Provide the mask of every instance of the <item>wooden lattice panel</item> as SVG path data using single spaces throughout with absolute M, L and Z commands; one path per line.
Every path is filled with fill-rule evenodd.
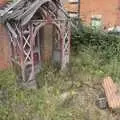
M 63 50 L 62 57 L 62 69 L 66 67 L 66 66 L 69 62 L 70 48 L 70 26 L 69 22 L 65 21 L 64 25 L 65 23 L 65 27 L 63 27 L 63 28 L 62 32 L 63 30 L 62 37 L 63 35 L 62 46 L 62 52 Z
M 115 84 L 111 78 L 110 77 L 106 77 L 108 78 L 105 78 L 103 82 L 103 87 L 105 92 L 105 96 L 106 95 L 109 107 L 109 108 L 114 109 L 120 108 L 120 95 L 118 94 L 118 90 Z

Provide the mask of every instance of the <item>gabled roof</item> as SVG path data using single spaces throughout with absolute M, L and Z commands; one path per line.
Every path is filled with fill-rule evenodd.
M 3 10 L 0 11 L 0 15 L 3 21 L 8 21 L 12 19 L 18 21 L 22 21 L 20 22 L 24 25 L 29 22 L 34 15 L 37 11 L 39 8 L 41 12 L 40 13 L 42 17 L 43 13 L 44 15 L 46 11 L 51 12 L 51 14 L 55 15 L 56 14 L 56 10 L 61 8 L 62 6 L 59 0 L 19 0 L 13 4 L 9 6 Z

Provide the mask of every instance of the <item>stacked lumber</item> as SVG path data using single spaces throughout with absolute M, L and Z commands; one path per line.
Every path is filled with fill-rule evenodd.
M 105 78 L 103 82 L 103 86 L 105 93 L 108 103 L 109 108 L 113 109 L 117 109 L 120 108 L 120 95 L 116 86 L 111 77 L 106 77 L 108 78 Z

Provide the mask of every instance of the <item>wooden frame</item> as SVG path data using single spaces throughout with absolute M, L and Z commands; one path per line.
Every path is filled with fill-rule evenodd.
M 60 37 L 61 54 L 60 59 L 60 63 L 61 69 L 64 69 L 67 65 L 69 63 L 70 47 L 70 37 L 71 33 L 70 29 L 70 22 L 65 16 L 65 10 L 63 13 L 63 9 L 61 6 L 60 2 L 57 0 L 35 0 L 34 2 L 30 2 L 19 0 L 20 1 L 16 3 L 18 4 L 13 5 L 13 8 L 9 8 L 4 14 L 3 17 L 6 22 L 6 25 L 8 29 L 10 35 L 11 51 L 11 55 L 12 59 L 11 59 L 14 63 L 19 65 L 21 69 L 20 74 L 22 76 L 23 82 L 29 82 L 35 80 L 35 77 L 36 75 L 40 70 L 41 69 L 39 65 L 40 65 L 42 64 L 40 60 L 39 63 L 40 64 L 36 67 L 34 63 L 34 54 L 35 38 L 39 30 L 43 27 L 49 24 L 54 25 L 57 29 L 59 31 Z M 40 49 L 38 53 L 40 59 L 41 56 Z M 62 15 L 63 17 L 61 20 L 60 17 L 58 17 Z M 19 13 L 22 12 L 24 11 L 23 15 Z M 24 8 L 24 4 L 25 6 L 27 8 Z M 40 14 L 39 16 L 37 15 L 39 13 Z M 13 10 L 14 8 L 14 11 L 10 11 Z M 29 5 L 30 3 L 31 5 L 31 6 Z

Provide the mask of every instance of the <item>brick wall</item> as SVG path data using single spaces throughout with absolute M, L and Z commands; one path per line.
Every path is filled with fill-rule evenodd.
M 120 19 L 120 12 L 118 8 L 119 8 L 119 2 L 120 4 L 119 0 L 80 0 L 81 2 L 80 6 L 80 10 L 81 18 L 85 23 L 90 24 L 92 15 L 102 15 L 102 17 L 103 25 L 107 27 L 113 26 L 119 24 L 120 24 L 119 17 Z M 69 11 L 70 10 L 71 12 L 71 8 L 72 8 L 74 12 L 74 9 L 68 5 L 65 4 L 66 9 Z
M 86 23 L 90 23 L 91 17 L 93 15 L 102 15 L 102 19 L 104 26 L 113 26 L 119 23 L 117 23 L 118 14 L 119 10 L 118 12 L 118 0 L 81 0 L 81 9 L 80 14 L 81 12 L 81 17 Z
M 0 69 L 4 69 L 8 68 L 10 64 L 9 57 L 9 53 L 10 49 L 9 51 L 8 37 L 7 32 L 4 26 L 5 25 L 0 24 Z

